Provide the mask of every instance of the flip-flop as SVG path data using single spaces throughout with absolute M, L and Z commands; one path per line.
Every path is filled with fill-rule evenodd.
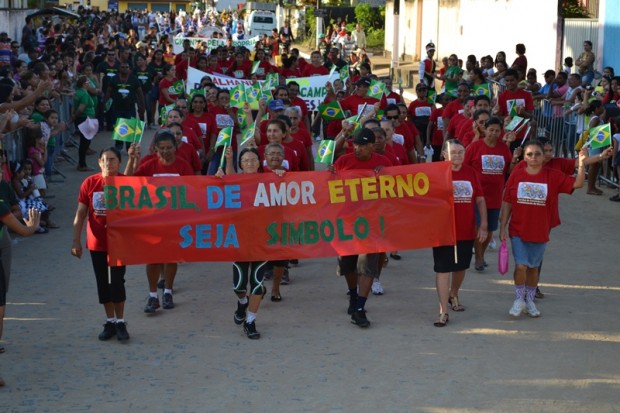
M 5 353 L 5 348 L 2 346 L 0 346 L 0 354 Z

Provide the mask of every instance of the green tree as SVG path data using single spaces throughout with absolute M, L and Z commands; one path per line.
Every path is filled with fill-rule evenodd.
M 567 18 L 587 18 L 591 17 L 589 14 L 587 9 L 583 6 L 579 0 L 562 0 L 560 10 L 562 17 Z

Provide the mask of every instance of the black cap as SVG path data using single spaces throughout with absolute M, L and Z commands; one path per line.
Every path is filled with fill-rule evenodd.
M 365 128 L 361 128 L 355 135 L 353 139 L 353 143 L 362 145 L 369 144 L 374 144 L 375 142 L 375 137 L 374 133 L 371 129 Z
M 364 86 L 369 87 L 371 83 L 371 80 L 367 77 L 362 77 L 354 84 L 357 86 Z

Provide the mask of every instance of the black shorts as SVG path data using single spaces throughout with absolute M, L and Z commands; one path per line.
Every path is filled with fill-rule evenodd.
M 467 270 L 470 266 L 473 253 L 474 240 L 466 240 L 464 241 L 457 241 L 457 252 L 458 262 L 455 262 L 454 251 L 454 246 L 452 245 L 436 247 L 433 248 L 434 270 L 437 273 L 447 273 Z

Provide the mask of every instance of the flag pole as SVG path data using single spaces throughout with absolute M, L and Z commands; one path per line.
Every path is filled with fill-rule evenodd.
M 225 154 L 227 146 L 226 142 L 223 147 L 223 149 L 219 165 L 219 166 L 221 169 L 225 158 Z

